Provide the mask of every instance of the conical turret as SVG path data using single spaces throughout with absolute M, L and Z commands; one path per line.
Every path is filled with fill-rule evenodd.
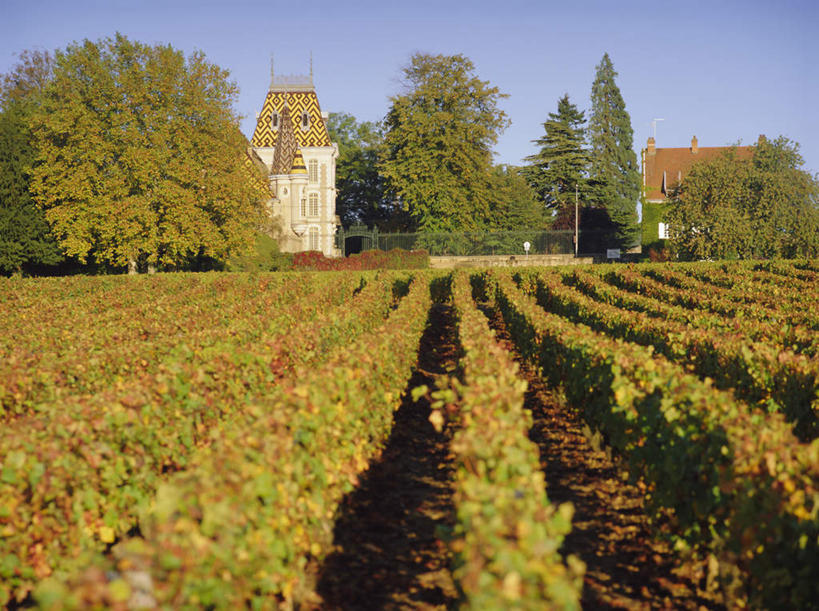
M 271 170 L 271 174 L 276 175 L 285 175 L 290 174 L 295 156 L 298 150 L 298 146 L 296 141 L 290 116 L 289 108 L 286 104 L 282 110 L 277 144 L 275 150 Z M 304 165 L 303 158 L 300 162 Z M 301 154 L 299 151 L 299 156 L 301 159 Z

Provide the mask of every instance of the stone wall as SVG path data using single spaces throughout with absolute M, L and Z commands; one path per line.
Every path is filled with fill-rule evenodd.
M 491 267 L 538 266 L 551 266 L 566 265 L 589 264 L 593 263 L 594 258 L 590 256 L 575 257 L 571 255 L 488 255 L 484 256 L 430 256 L 430 267 L 436 269 Z

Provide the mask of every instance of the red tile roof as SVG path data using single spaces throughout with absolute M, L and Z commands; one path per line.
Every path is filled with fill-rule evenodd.
M 690 147 L 680 148 L 654 148 L 654 138 L 648 138 L 647 148 L 643 150 L 643 183 L 645 187 L 647 201 L 661 201 L 667 198 L 668 194 L 673 186 L 681 181 L 688 173 L 692 165 L 696 162 L 716 158 L 733 147 L 699 147 L 695 136 Z M 738 159 L 747 159 L 753 155 L 754 146 L 736 146 Z

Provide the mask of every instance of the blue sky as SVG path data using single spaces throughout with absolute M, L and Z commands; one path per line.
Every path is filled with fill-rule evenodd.
M 617 80 L 632 120 L 635 152 L 644 147 L 654 118 L 665 119 L 657 124 L 657 146 L 687 146 L 695 134 L 701 147 L 755 142 L 759 134 L 786 136 L 800 143 L 808 171 L 819 173 L 819 3 L 814 0 L 642 2 L 582 1 L 571 2 L 415 0 L 394 5 L 387 1 L 340 2 L 172 0 L 82 0 L 76 1 L 0 0 L 0 72 L 8 72 L 23 49 L 52 50 L 86 38 L 94 40 L 119 32 L 146 43 L 168 43 L 187 52 L 202 50 L 211 61 L 229 70 L 241 91 L 236 109 L 243 117 L 242 130 L 250 136 L 269 83 L 270 54 L 274 54 L 277 73 L 307 73 L 312 51 L 316 86 L 323 111 L 351 113 L 360 120 L 379 120 L 387 111 L 390 96 L 400 91 L 399 73 L 414 51 L 466 55 L 475 63 L 477 75 L 510 96 L 501 105 L 513 123 L 502 135 L 496 148 L 496 161 L 517 164 L 536 150 L 531 141 L 542 134 L 542 124 L 565 92 L 582 109 L 587 109 L 595 68 L 606 51 L 619 74 Z

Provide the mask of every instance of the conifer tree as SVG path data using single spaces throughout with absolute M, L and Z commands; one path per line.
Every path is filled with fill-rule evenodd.
M 616 230 L 610 245 L 626 248 L 636 243 L 639 237 L 636 207 L 640 192 L 640 176 L 637 159 L 633 149 L 633 131 L 630 118 L 620 91 L 615 82 L 617 74 L 607 52 L 597 67 L 591 94 L 592 105 L 589 119 L 588 134 L 590 149 L 590 196 L 595 205 L 606 210 Z
M 566 93 L 558 102 L 557 113 L 549 113 L 549 118 L 543 125 L 546 133 L 534 142 L 541 147 L 539 152 L 526 158 L 529 165 L 525 166 L 522 171 L 527 180 L 547 207 L 553 209 L 556 215 L 552 226 L 557 229 L 574 227 L 575 201 L 575 186 L 585 193 L 586 183 L 585 175 L 588 163 L 588 152 L 584 149 L 585 137 L 585 114 L 569 101 L 569 97 Z

